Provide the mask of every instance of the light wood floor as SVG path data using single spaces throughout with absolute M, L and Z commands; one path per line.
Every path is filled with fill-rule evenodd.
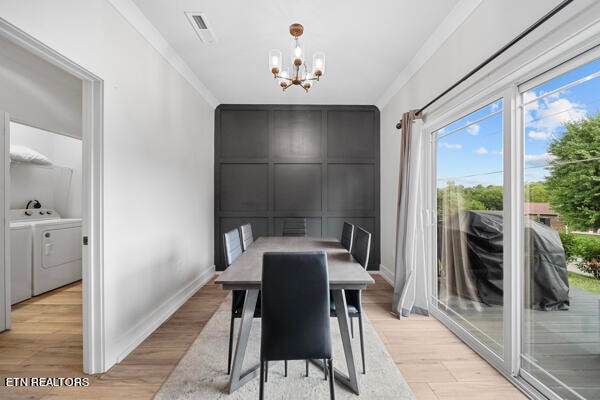
M 130 400 L 151 399 L 228 293 L 210 281 L 122 362 L 103 375 L 88 376 L 82 373 L 81 304 L 81 284 L 74 284 L 60 289 L 49 295 L 42 295 L 13 307 L 13 330 L 0 333 L 0 399 L 126 399 Z M 414 316 L 408 319 L 398 320 L 390 314 L 392 287 L 376 274 L 376 283 L 363 293 L 363 307 L 397 365 L 419 400 L 472 399 L 527 399 L 520 392 L 434 318 Z M 91 385 L 83 388 L 63 387 L 5 387 L 5 377 L 88 377 Z

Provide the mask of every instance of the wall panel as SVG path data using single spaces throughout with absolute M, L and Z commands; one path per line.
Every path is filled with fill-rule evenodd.
M 244 223 L 252 223 L 254 238 L 267 235 L 281 235 L 286 217 L 305 217 L 307 221 L 307 235 L 315 237 L 331 237 L 340 238 L 343 221 L 347 220 L 364 228 L 373 234 L 369 267 L 378 270 L 380 257 L 379 218 L 379 112 L 375 106 L 307 106 L 257 105 L 220 105 L 215 112 L 215 264 L 221 271 L 224 267 L 222 239 L 223 233 Z

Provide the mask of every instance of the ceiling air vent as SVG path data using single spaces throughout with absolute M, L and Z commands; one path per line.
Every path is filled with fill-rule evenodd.
M 197 12 L 185 12 L 185 14 L 192 26 L 198 36 L 203 43 L 207 44 L 216 43 L 216 38 L 206 18 L 205 14 Z

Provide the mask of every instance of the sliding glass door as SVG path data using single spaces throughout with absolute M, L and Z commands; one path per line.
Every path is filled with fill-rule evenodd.
M 538 78 L 541 83 L 533 87 L 524 87 L 521 94 L 524 129 L 524 249 L 524 299 L 522 319 L 522 349 L 521 362 L 522 374 L 532 383 L 539 382 L 564 399 L 600 399 L 600 279 L 600 215 L 600 60 L 594 60 L 569 71 L 552 71 Z
M 437 296 L 435 300 L 439 309 L 470 334 L 499 356 L 503 354 L 503 230 L 503 101 L 498 100 L 464 116 L 433 133 L 437 155 Z
M 497 87 L 488 94 L 492 101 L 475 102 L 467 112 L 449 113 L 430 125 L 432 163 L 435 188 L 430 208 L 436 207 L 437 218 L 431 248 L 434 252 L 432 298 L 434 314 L 503 373 L 525 386 L 530 385 L 550 399 L 600 399 L 600 49 L 594 49 L 535 76 L 532 72 L 525 78 L 516 73 L 513 81 Z

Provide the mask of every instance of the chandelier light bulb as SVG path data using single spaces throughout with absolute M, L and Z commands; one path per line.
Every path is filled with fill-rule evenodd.
M 278 73 L 281 71 L 282 64 L 282 60 L 281 51 L 279 50 L 274 49 L 269 52 L 269 66 L 271 71 L 276 79 Z

